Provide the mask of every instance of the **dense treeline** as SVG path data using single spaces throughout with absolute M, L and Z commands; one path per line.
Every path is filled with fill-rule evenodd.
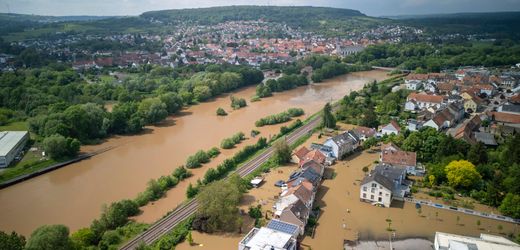
M 140 133 L 144 125 L 159 123 L 169 115 L 180 111 L 183 106 L 207 100 L 212 97 L 251 84 L 257 84 L 263 80 L 262 72 L 248 67 L 225 65 L 212 65 L 205 68 L 196 68 L 188 67 L 176 69 L 158 67 L 144 68 L 136 74 L 128 74 L 130 77 L 121 83 L 114 82 L 86 83 L 79 74 L 63 65 L 53 65 L 44 68 L 20 70 L 13 72 L 4 72 L 0 74 L 0 122 L 4 123 L 28 117 L 30 130 L 43 138 L 58 135 L 79 140 L 85 144 L 112 134 Z M 111 113 L 101 105 L 106 101 L 117 101 Z
M 394 67 L 410 70 L 415 70 L 421 68 L 429 72 L 439 72 L 440 70 L 469 65 L 495 66 L 510 65 L 517 64 L 520 60 L 520 45 L 514 43 L 509 41 L 497 41 L 493 43 L 472 43 L 468 42 L 448 44 L 444 43 L 440 44 L 414 43 L 389 44 L 371 45 L 361 52 L 350 56 L 346 57 L 345 61 L 352 63 L 369 64 L 373 66 Z
M 226 138 L 221 142 L 220 147 L 223 149 L 229 149 L 233 148 L 236 144 L 240 143 L 241 141 L 245 139 L 245 136 L 243 132 L 239 132 L 235 134 L 232 137 Z

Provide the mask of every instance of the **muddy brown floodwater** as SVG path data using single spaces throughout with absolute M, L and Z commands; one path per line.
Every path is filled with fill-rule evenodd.
M 91 221 L 99 216 L 103 204 L 123 199 L 134 198 L 141 191 L 145 189 L 146 184 L 150 179 L 171 173 L 174 168 L 184 163 L 186 158 L 200 149 L 206 150 L 219 144 L 222 139 L 241 131 L 248 135 L 257 119 L 295 107 L 303 108 L 307 114 L 315 113 L 328 101 L 340 99 L 351 90 L 359 90 L 366 82 L 388 78 L 385 71 L 368 71 L 354 73 L 338 77 L 319 84 L 302 87 L 281 93 L 254 103 L 248 103 L 248 107 L 235 111 L 230 110 L 229 95 L 224 95 L 212 101 L 189 107 L 179 114 L 168 119 L 162 126 L 146 128 L 145 134 L 136 136 L 119 136 L 111 138 L 100 145 L 83 147 L 82 151 L 91 151 L 113 146 L 112 150 L 89 159 L 23 182 L 0 191 L 0 230 L 9 231 L 14 230 L 27 236 L 36 228 L 45 224 L 64 224 L 73 231 L 90 225 Z M 136 219 L 140 221 L 152 222 L 158 219 L 185 199 L 185 189 L 188 183 L 202 177 L 208 166 L 193 171 L 195 175 L 167 193 L 167 197 L 144 208 L 144 213 Z M 233 95 L 249 100 L 255 93 L 255 87 L 251 86 L 234 92 Z M 261 135 L 267 137 L 279 131 L 280 125 L 260 128 Z M 218 163 L 228 156 L 232 155 L 233 150 L 224 150 L 222 154 L 209 165 Z M 224 118 L 215 115 L 216 107 L 222 107 L 230 114 Z M 238 148 L 256 141 L 251 139 L 242 143 Z

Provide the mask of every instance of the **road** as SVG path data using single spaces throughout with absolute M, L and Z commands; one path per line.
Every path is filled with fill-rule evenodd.
M 148 229 L 127 243 L 119 249 L 126 250 L 135 249 L 142 242 L 148 245 L 151 244 L 170 231 L 181 222 L 188 218 L 196 212 L 198 205 L 196 199 L 192 199 L 176 208 L 173 212 L 168 215 L 154 224 Z M 268 160 L 272 155 L 274 150 L 272 146 L 259 155 L 247 162 L 235 172 L 240 176 L 243 177 L 253 172 L 260 167 L 260 165 Z M 321 115 L 318 115 L 313 118 L 307 123 L 290 134 L 285 137 L 289 145 L 293 143 L 307 134 L 319 125 L 321 121 Z

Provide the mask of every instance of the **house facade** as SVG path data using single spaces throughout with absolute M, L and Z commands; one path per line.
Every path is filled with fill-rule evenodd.
M 348 131 L 328 139 L 325 141 L 324 145 L 332 148 L 332 157 L 339 159 L 343 158 L 347 154 L 352 152 L 357 149 L 360 145 L 360 140 L 355 133 L 351 131 Z
M 394 120 L 392 120 L 389 124 L 385 125 L 381 130 L 381 134 L 384 135 L 389 135 L 393 134 L 397 135 L 399 134 L 401 130 L 399 124 Z
M 392 183 L 387 179 L 383 176 L 377 173 L 373 173 L 363 179 L 360 189 L 360 200 L 364 202 L 374 203 L 378 203 L 385 207 L 390 207 L 392 200 Z

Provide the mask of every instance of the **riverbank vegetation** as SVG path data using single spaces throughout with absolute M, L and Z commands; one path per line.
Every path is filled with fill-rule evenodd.
M 239 109 L 243 107 L 247 106 L 247 103 L 245 99 L 243 98 L 239 98 L 232 96 L 230 96 L 231 104 L 231 106 L 234 110 Z
M 216 111 L 216 114 L 219 116 L 226 116 L 227 114 L 227 113 L 223 108 L 219 107 Z
M 233 148 L 236 144 L 240 143 L 241 141 L 245 139 L 245 136 L 243 132 L 241 132 L 234 134 L 232 137 L 223 139 L 220 145 L 222 149 L 229 149 Z
M 286 111 L 273 115 L 272 115 L 262 118 L 255 122 L 255 126 L 260 127 L 267 125 L 272 125 L 282 123 L 289 121 L 292 117 L 296 117 L 300 116 L 304 114 L 304 110 L 300 108 L 291 108 Z

